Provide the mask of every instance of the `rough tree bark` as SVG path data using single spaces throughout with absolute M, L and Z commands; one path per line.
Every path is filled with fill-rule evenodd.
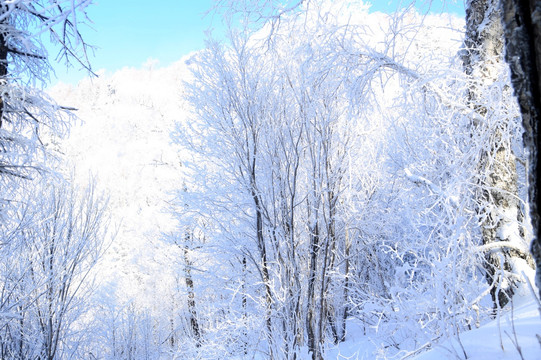
M 482 240 L 485 245 L 501 242 L 515 242 L 518 235 L 524 239 L 524 232 L 521 228 L 522 211 L 518 194 L 518 177 L 516 167 L 516 159 L 510 145 L 504 138 L 510 119 L 502 119 L 500 124 L 488 129 L 490 133 L 490 144 L 484 148 L 479 160 L 478 169 L 479 177 L 478 184 L 480 188 L 478 201 L 479 205 L 479 215 L 482 220 Z M 471 78 L 472 84 L 469 89 L 468 100 L 475 115 L 472 121 L 472 133 L 486 131 L 485 126 L 491 122 L 492 106 L 482 99 L 482 89 L 502 80 L 502 69 L 504 43 L 500 9 L 496 0 L 468 0 L 466 12 L 466 29 L 463 59 L 465 73 Z M 517 244 L 516 248 L 498 247 L 497 251 L 490 250 L 485 254 L 486 262 L 485 266 L 487 280 L 492 287 L 491 293 L 495 308 L 504 307 L 513 296 L 516 286 L 516 278 L 521 276 L 517 262 L 523 260 L 533 267 L 531 256 L 527 253 L 520 251 L 521 244 Z
M 538 121 L 541 115 L 541 0 L 501 0 L 506 48 L 505 58 L 510 67 L 512 84 L 520 107 L 524 129 L 523 139 L 529 154 L 528 160 L 529 164 L 528 178 L 529 188 L 529 205 L 533 231 L 533 240 L 531 246 L 531 251 L 537 265 L 536 282 L 541 298 L 541 246 L 539 234 L 539 222 L 540 218 L 538 212 L 541 207 L 537 185 L 540 170 L 538 153 L 539 147 Z

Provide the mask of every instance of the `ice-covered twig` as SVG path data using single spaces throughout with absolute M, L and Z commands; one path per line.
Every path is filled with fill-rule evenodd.
M 521 252 L 522 253 L 528 253 L 529 250 L 525 246 L 521 246 L 521 244 L 510 241 L 496 241 L 491 243 L 475 247 L 480 252 L 484 252 L 497 250 L 503 248 L 507 248 L 517 250 Z
M 417 175 L 412 174 L 410 170 L 408 169 L 404 169 L 407 178 L 411 181 L 417 184 L 423 184 L 427 186 L 430 190 L 436 194 L 441 194 L 442 192 L 441 188 L 429 180 L 424 177 Z

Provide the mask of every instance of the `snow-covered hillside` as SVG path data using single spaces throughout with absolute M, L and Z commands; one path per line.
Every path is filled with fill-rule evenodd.
M 527 360 L 534 360 L 541 359 L 541 304 L 532 296 L 514 298 L 516 303 L 510 308 L 505 310 L 495 319 L 477 329 L 464 332 L 447 339 L 443 338 L 433 345 L 433 349 L 421 355 L 411 358 L 415 360 L 443 360 L 464 359 L 487 360 L 512 360 L 516 359 Z
M 516 303 L 513 308 L 503 311 L 499 317 L 484 324 L 480 327 L 469 331 L 465 331 L 450 337 L 445 335 L 439 336 L 433 342 L 422 344 L 414 351 L 410 352 L 404 351 L 399 352 L 391 359 L 430 360 L 467 360 L 537 360 L 541 359 L 541 311 L 540 304 L 530 295 L 515 298 Z M 348 333 L 347 340 L 338 346 L 328 348 L 327 359 L 378 359 L 378 350 L 385 339 L 380 339 L 376 336 L 366 336 L 363 326 L 352 320 L 348 325 Z M 385 358 L 381 352 L 381 358 Z
M 86 182 L 92 177 L 109 196 L 112 216 L 111 222 L 117 229 L 117 234 L 100 266 L 99 272 L 101 281 L 112 282 L 119 298 L 125 301 L 137 298 L 139 302 L 151 302 L 164 295 L 163 291 L 171 285 L 167 265 L 175 262 L 175 246 L 162 241 L 163 236 L 174 229 L 174 224 L 168 211 L 168 202 L 172 197 L 172 191 L 179 187 L 180 158 L 170 139 L 174 124 L 182 119 L 184 112 L 182 108 L 182 83 L 188 75 L 183 60 L 164 68 L 158 68 L 156 61 L 150 60 L 141 69 L 127 68 L 112 74 L 101 73 L 99 78 L 86 79 L 75 86 L 60 84 L 50 91 L 60 104 L 66 104 L 77 109 L 76 114 L 79 120 L 72 128 L 64 147 L 67 163 L 66 168 L 78 182 Z

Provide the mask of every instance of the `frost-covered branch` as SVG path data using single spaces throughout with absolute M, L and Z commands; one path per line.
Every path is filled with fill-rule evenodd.
M 498 251 L 504 249 L 513 249 L 518 251 L 523 254 L 527 254 L 529 251 L 528 247 L 523 244 L 511 241 L 497 241 L 490 243 L 486 244 L 476 247 L 475 250 L 481 253 L 494 251 Z

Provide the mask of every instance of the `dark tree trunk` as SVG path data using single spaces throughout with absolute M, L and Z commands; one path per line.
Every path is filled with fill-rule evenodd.
M 315 291 L 317 267 L 317 263 L 319 248 L 319 229 L 317 219 L 314 227 L 310 227 L 310 264 L 307 294 L 307 315 L 306 322 L 309 352 L 311 352 L 313 360 L 320 360 L 319 343 L 319 339 L 317 331 L 317 318 L 316 320 L 317 313 L 315 307 Z
M 242 258 L 243 281 L 242 282 L 242 300 L 243 322 L 243 352 L 245 356 L 248 355 L 248 330 L 247 332 L 248 326 L 247 297 L 247 291 L 246 287 L 247 279 L 246 281 L 247 273 L 247 259 L 245 255 Z
M 8 54 L 8 50 L 6 40 L 4 34 L 0 32 L 0 123 L 0 128 L 2 128 L 3 121 L 4 107 L 3 90 L 1 87 L 4 86 L 7 81 L 6 77 L 8 73 L 8 59 L 7 61 Z M 5 9 L 5 5 L 0 5 L 0 16 L 4 15 Z M 6 18 L 0 22 L 0 27 L 2 27 L 6 21 Z
M 273 331 L 272 320 L 272 291 L 270 281 L 270 276 L 267 251 L 264 234 L 263 223 L 263 213 L 262 202 L 257 190 L 256 182 L 255 163 L 255 156 L 256 152 L 254 149 L 254 157 L 251 163 L 252 165 L 250 171 L 250 181 L 251 193 L 254 204 L 256 215 L 256 235 L 261 264 L 261 272 L 262 278 L 265 288 L 266 310 L 266 322 L 269 341 L 270 345 L 272 342 L 273 337 L 272 333 Z M 270 358 L 273 359 L 274 355 L 272 350 L 272 346 L 270 346 Z
M 539 234 L 539 209 L 541 208 L 537 184 L 540 169 L 538 156 L 539 146 L 538 122 L 541 114 L 541 0 L 501 0 L 506 48 L 505 56 L 511 70 L 511 80 L 520 107 L 524 129 L 524 142 L 529 154 L 529 167 L 528 176 L 530 213 L 533 230 L 533 239 L 531 249 L 537 266 L 536 281 L 541 297 L 541 246 Z
M 183 249 L 183 252 L 185 264 L 185 280 L 187 291 L 188 298 L 187 301 L 188 308 L 190 315 L 190 324 L 193 335 L 196 342 L 196 347 L 201 347 L 201 333 L 197 316 L 195 296 L 193 279 L 191 273 L 192 263 L 189 257 L 188 251 L 189 253 L 188 245 L 191 240 L 191 235 L 187 233 L 186 238 L 186 243 Z
M 346 331 L 347 319 L 349 315 L 349 310 L 348 299 L 350 283 L 350 251 L 351 245 L 349 237 L 349 233 L 346 228 L 345 237 L 345 272 L 344 270 L 345 277 L 343 297 L 343 301 L 344 307 L 342 315 L 341 331 L 340 338 L 340 342 L 344 342 L 346 339 Z

